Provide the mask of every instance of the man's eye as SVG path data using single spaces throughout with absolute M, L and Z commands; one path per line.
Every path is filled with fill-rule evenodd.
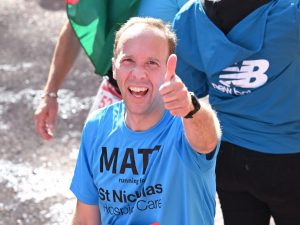
M 129 63 L 133 62 L 133 60 L 129 58 L 126 58 L 121 61 L 123 63 Z
M 159 64 L 155 61 L 150 61 L 146 64 L 153 65 L 157 65 Z

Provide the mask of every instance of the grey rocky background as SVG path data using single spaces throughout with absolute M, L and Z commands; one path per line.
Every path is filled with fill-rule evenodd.
M 0 225 L 41 225 L 68 224 L 74 207 L 74 198 L 68 189 L 78 149 L 82 126 L 92 102 L 92 97 L 96 92 L 99 81 L 98 77 L 93 74 L 93 68 L 83 53 L 79 57 L 76 64 L 65 83 L 61 92 L 59 100 L 60 105 L 55 140 L 48 142 L 41 140 L 35 133 L 33 115 L 39 101 L 40 95 L 47 78 L 50 61 L 58 35 L 62 25 L 66 19 L 64 0 L 0 0 L 0 7 L 0 152 Z

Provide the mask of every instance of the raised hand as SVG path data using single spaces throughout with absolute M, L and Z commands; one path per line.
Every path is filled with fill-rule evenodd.
M 165 108 L 169 110 L 172 115 L 180 116 L 183 117 L 189 113 L 193 108 L 192 104 L 191 103 L 190 95 L 186 87 L 179 77 L 175 74 L 177 59 L 176 55 L 174 54 L 173 54 L 169 56 L 167 63 L 167 69 L 165 77 L 165 81 L 161 86 L 159 90 L 164 102 L 165 106 Z

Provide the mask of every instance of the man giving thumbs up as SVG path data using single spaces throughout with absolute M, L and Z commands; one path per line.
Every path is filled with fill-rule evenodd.
M 72 182 L 71 189 L 78 199 L 73 225 L 82 224 L 134 224 L 165 224 L 180 225 L 184 224 L 195 225 L 212 225 L 214 221 L 215 199 L 215 163 L 218 143 L 220 136 L 220 129 L 214 112 L 204 104 L 199 102 L 187 89 L 175 72 L 176 64 L 176 58 L 174 54 L 176 39 L 175 34 L 160 20 L 148 18 L 133 18 L 121 27 L 116 36 L 114 48 L 113 73 L 124 100 L 94 112 L 87 121 L 83 130 L 82 141 Z

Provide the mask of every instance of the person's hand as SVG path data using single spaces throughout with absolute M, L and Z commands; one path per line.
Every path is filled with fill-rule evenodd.
M 42 98 L 40 103 L 38 107 L 35 112 L 35 127 L 36 131 L 43 139 L 48 140 L 52 139 L 54 135 L 55 122 L 57 117 L 58 107 L 57 98 L 46 96 Z
M 183 117 L 187 115 L 193 108 L 191 101 L 190 93 L 188 91 L 186 87 L 182 81 L 175 73 L 177 58 L 175 54 L 171 54 L 169 58 L 167 64 L 167 71 L 165 77 L 165 81 L 161 86 L 159 90 L 164 102 L 165 106 L 165 108 L 169 110 L 172 115 L 179 116 Z

